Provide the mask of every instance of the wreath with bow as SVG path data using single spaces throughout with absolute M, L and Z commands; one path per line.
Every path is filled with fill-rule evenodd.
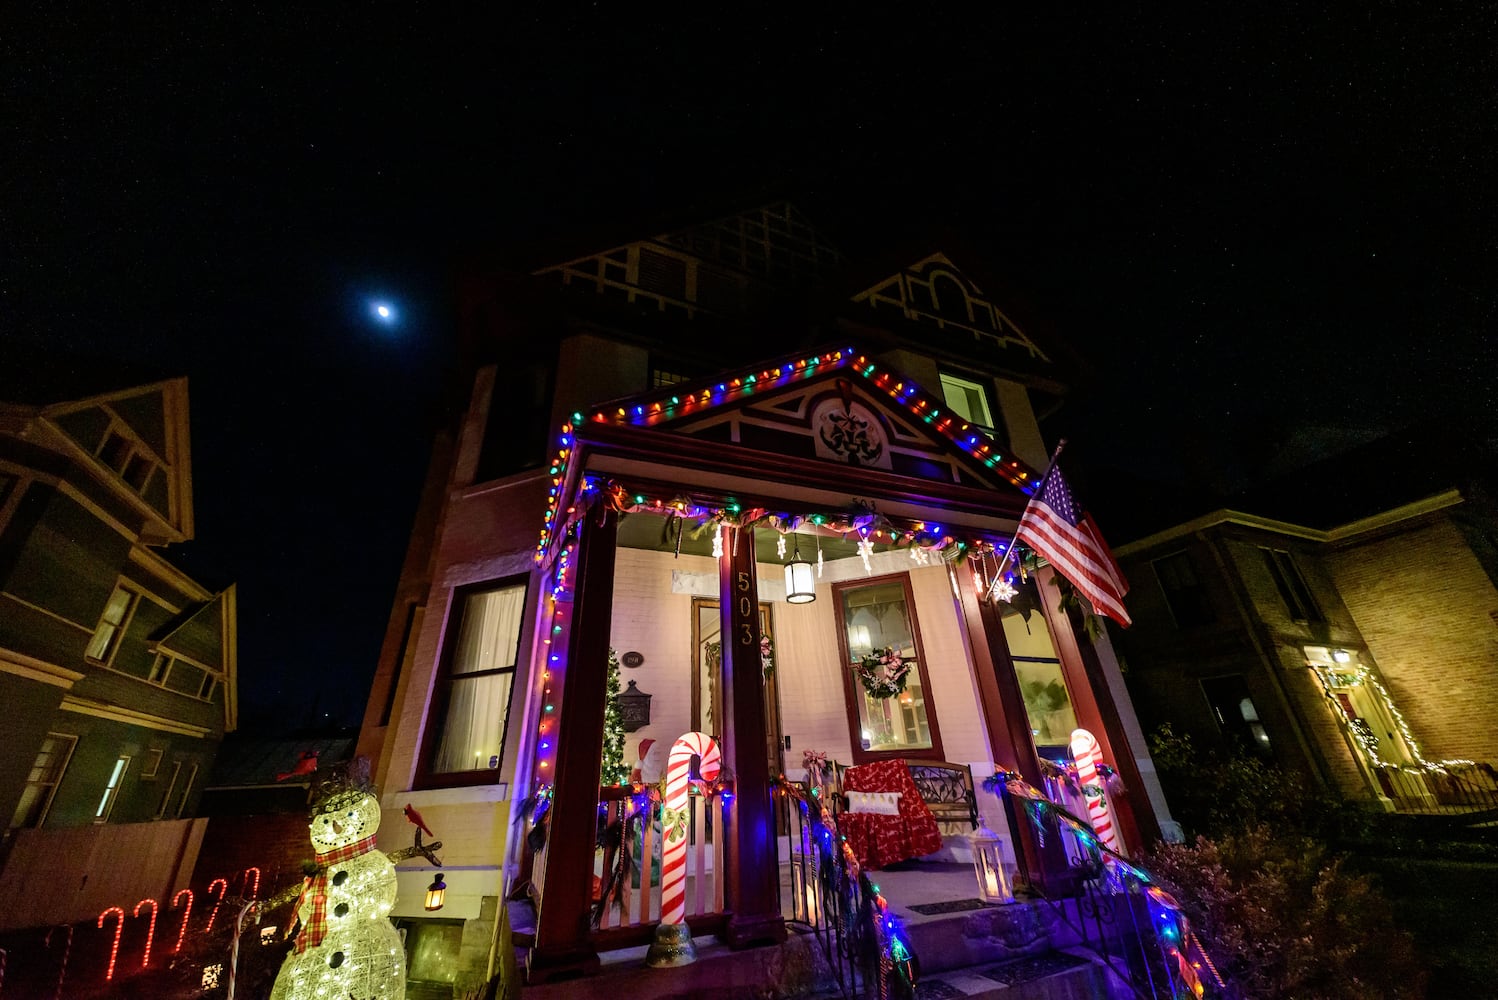
M 870 697 L 881 700 L 888 699 L 904 692 L 913 661 L 902 656 L 890 646 L 881 650 L 877 649 L 853 662 L 852 667 L 863 687 Z

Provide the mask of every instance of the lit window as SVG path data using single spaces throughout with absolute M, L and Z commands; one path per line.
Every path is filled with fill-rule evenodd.
M 1031 612 L 1027 622 L 1023 612 L 1012 604 L 1004 604 L 1002 613 L 1005 638 L 1023 698 L 1033 740 L 1037 747 L 1069 747 L 1071 733 L 1077 728 L 1078 723 L 1060 661 L 1043 615 Z M 1033 593 L 1034 584 L 1024 584 Z
M 95 823 L 102 823 L 107 821 L 117 798 L 120 787 L 131 760 L 130 755 L 121 755 L 117 759 L 109 778 L 96 811 Z
M 10 823 L 10 828 L 30 828 L 42 825 L 77 741 L 75 736 L 48 732 L 38 752 Z
M 920 756 L 940 755 L 940 747 L 925 669 L 922 659 L 907 576 L 866 584 L 835 585 L 834 592 L 844 646 L 850 667 L 848 689 L 854 708 L 853 753 L 856 761 L 883 754 L 894 756 L 918 751 Z M 871 655 L 877 655 L 887 649 L 910 664 L 903 690 L 884 699 L 870 694 L 852 665 Z
M 129 619 L 139 599 L 138 595 L 121 585 L 117 584 L 108 601 L 86 650 L 86 658 L 106 664 L 112 660 Z
M 525 584 L 517 583 L 466 593 L 456 602 L 459 619 L 456 638 L 449 653 L 446 688 L 434 730 L 437 738 L 429 769 L 432 774 L 489 771 L 499 766 L 505 735 L 525 603 Z
M 955 412 L 971 425 L 987 429 L 995 427 L 986 389 L 981 383 L 942 372 L 940 379 L 943 395 L 946 402 Z

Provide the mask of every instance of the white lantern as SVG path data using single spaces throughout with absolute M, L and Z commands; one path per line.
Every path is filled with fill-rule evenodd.
M 814 573 L 811 563 L 802 559 L 797 545 L 792 560 L 785 567 L 785 585 L 787 602 L 793 604 L 811 603 L 816 599 L 815 590 Z
M 985 823 L 969 837 L 973 855 L 975 872 L 979 886 L 980 898 L 986 903 L 1001 904 L 1015 902 L 1006 875 L 1001 847 L 1002 841 Z

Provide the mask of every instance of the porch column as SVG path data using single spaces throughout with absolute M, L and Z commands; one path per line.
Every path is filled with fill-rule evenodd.
M 991 748 L 1000 767 L 1011 762 L 1024 781 L 1040 790 L 1045 786 L 1020 686 L 1003 628 L 1001 609 L 978 594 L 970 571 L 953 569 L 978 683 L 983 719 Z M 1033 888 L 1054 899 L 1071 893 L 1075 885 L 1075 878 L 1057 835 L 1041 840 L 1025 814 L 1009 808 L 1009 798 L 1004 797 L 1019 864 L 1031 880 Z M 1007 752 L 1012 761 L 1002 759 Z
M 590 936 L 591 879 L 597 827 L 597 805 L 601 771 L 617 528 L 617 516 L 601 505 L 586 516 L 578 546 L 576 585 L 565 667 L 560 686 L 560 724 L 554 741 L 556 748 L 545 882 L 536 922 L 535 943 L 527 958 L 527 978 L 533 983 L 598 972 L 599 959 Z
M 1047 602 L 1044 610 L 1069 689 L 1073 694 L 1078 723 L 1096 736 L 1127 791 L 1124 796 L 1110 796 L 1109 800 L 1116 808 L 1122 842 L 1131 849 L 1142 850 L 1160 841 L 1161 834 L 1097 649 L 1087 638 L 1081 615 L 1075 608 L 1062 613 L 1058 598 L 1055 607 Z M 1049 583 L 1055 568 L 1046 568 L 1038 578 L 1038 591 L 1048 596 L 1057 592 Z
M 767 730 L 753 530 L 724 527 L 722 527 L 724 556 L 719 560 L 721 624 L 726 728 L 724 753 L 736 779 L 728 823 L 726 900 L 731 911 L 726 931 L 731 948 L 785 940 L 786 932 L 779 907 L 777 841 L 767 753 Z

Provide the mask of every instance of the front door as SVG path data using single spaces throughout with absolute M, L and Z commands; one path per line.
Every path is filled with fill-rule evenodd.
M 722 656 L 720 605 L 715 598 L 693 598 L 693 647 L 695 651 L 691 698 L 693 727 L 723 741 Z M 771 654 L 764 681 L 767 755 L 771 775 L 779 775 L 783 770 L 782 747 L 783 741 L 774 660 L 771 604 L 761 602 L 759 606 L 761 636 L 770 639 Z

